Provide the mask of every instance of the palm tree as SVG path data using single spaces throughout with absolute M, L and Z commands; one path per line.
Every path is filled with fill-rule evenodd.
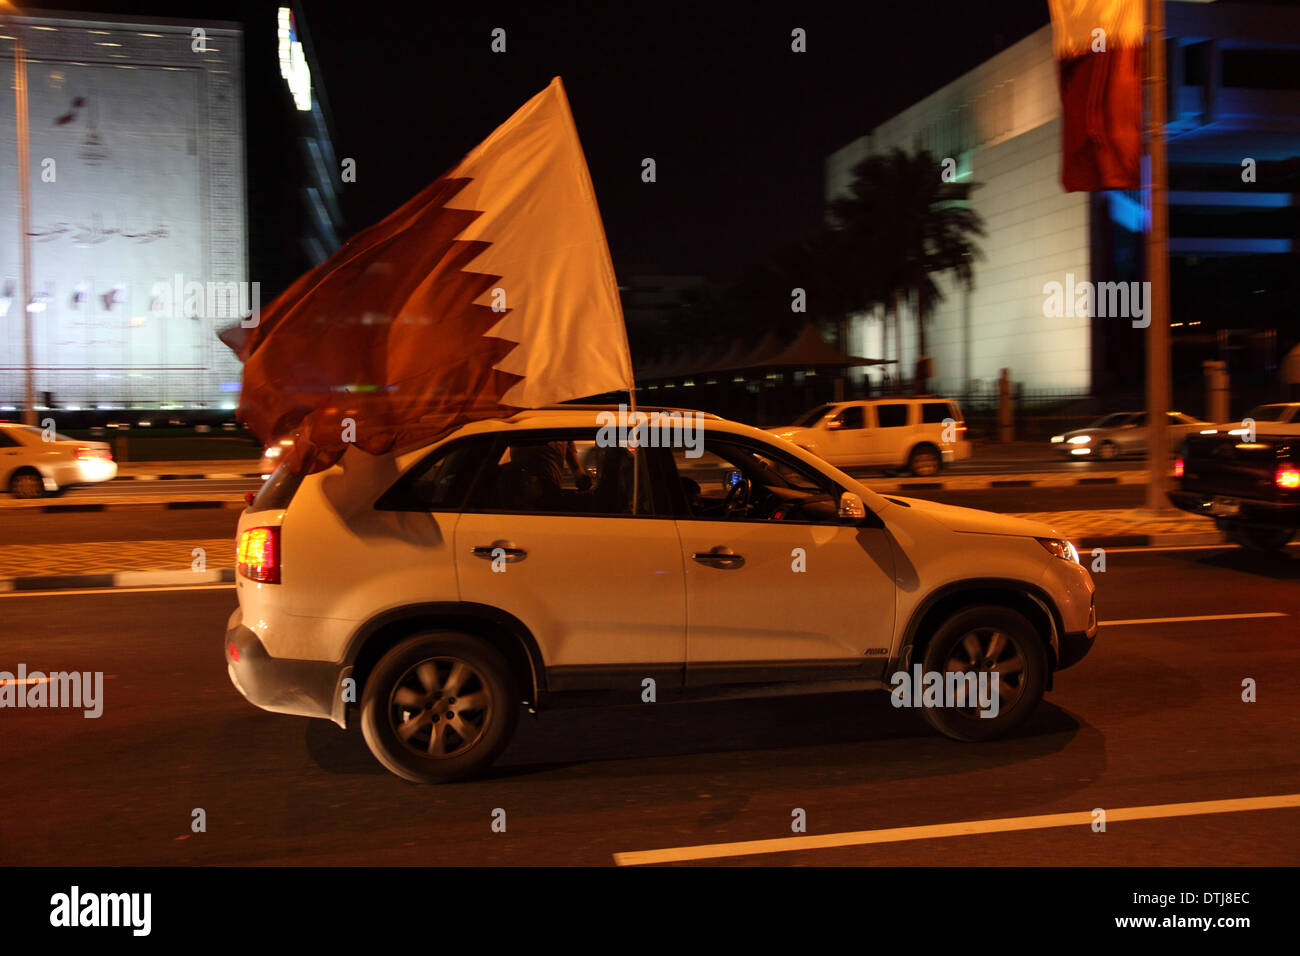
M 869 309 L 883 302 L 898 328 L 899 297 L 908 297 L 917 309 L 918 358 L 926 354 L 925 331 L 930 308 L 944 297 L 935 280 L 938 275 L 948 272 L 966 290 L 972 287 L 974 261 L 984 256 L 972 238 L 986 236 L 982 219 L 966 200 L 974 184 L 945 183 L 941 166 L 927 150 L 909 154 L 898 148 L 889 153 L 869 156 L 855 166 L 848 194 L 831 202 L 830 210 L 833 230 L 850 251 L 848 260 L 871 265 L 860 273 L 870 281 L 851 276 L 845 278 L 845 288 L 860 290 L 855 308 Z M 925 378 L 919 358 L 915 384 L 917 391 L 925 391 Z

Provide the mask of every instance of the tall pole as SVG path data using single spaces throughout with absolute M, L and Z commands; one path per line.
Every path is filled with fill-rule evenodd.
M 1164 0 L 1147 0 L 1148 9 L 1146 89 L 1148 102 L 1147 150 L 1150 170 L 1150 220 L 1146 249 L 1147 269 L 1150 292 L 1149 304 L 1151 321 L 1147 331 L 1146 369 L 1148 461 L 1147 509 L 1156 511 L 1168 508 L 1166 495 L 1169 467 L 1168 426 L 1167 412 L 1170 402 L 1169 280 L 1168 247 L 1166 127 L 1166 78 Z

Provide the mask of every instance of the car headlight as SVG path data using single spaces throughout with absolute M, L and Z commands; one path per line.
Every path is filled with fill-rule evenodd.
M 1063 435 L 1055 435 L 1050 438 L 1051 443 L 1061 443 L 1065 440 Z
M 1056 557 L 1076 563 L 1080 563 L 1078 552 L 1072 543 L 1065 539 L 1037 538 L 1036 540 L 1050 553 Z
M 1088 444 L 1091 440 L 1091 436 L 1085 436 L 1075 436 L 1068 439 L 1069 443 L 1077 445 L 1082 444 Z

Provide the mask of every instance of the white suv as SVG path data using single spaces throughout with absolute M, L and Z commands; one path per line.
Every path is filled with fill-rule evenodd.
M 750 694 L 889 686 L 912 672 L 983 675 L 1001 688 L 996 716 L 967 706 L 929 707 L 924 713 L 941 732 L 966 741 L 999 736 L 1026 719 L 1059 671 L 1088 653 L 1097 630 L 1093 585 L 1070 543 L 1043 524 L 918 500 L 879 496 L 816 456 L 754 428 L 699 413 L 694 445 L 680 428 L 669 441 L 642 440 L 634 454 L 603 431 L 611 410 L 570 405 L 467 425 L 435 445 L 397 456 L 372 456 L 350 448 L 337 466 L 300 479 L 279 468 L 239 520 L 238 605 L 229 622 L 225 645 L 230 678 L 247 699 L 266 710 L 359 723 L 371 751 L 389 770 L 412 781 L 441 782 L 480 771 L 507 746 L 520 708 L 535 710 L 568 702 L 636 702 Z
M 770 428 L 766 430 L 813 452 L 837 467 L 862 467 L 892 470 L 906 470 L 915 476 L 930 476 L 939 472 L 944 464 L 970 457 L 971 451 L 961 410 L 955 401 L 929 396 L 899 397 L 840 402 L 819 406 L 802 415 L 793 425 Z

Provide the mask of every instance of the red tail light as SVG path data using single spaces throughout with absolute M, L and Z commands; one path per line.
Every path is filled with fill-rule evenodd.
M 259 527 L 244 531 L 239 538 L 237 552 L 237 572 L 250 580 L 262 583 L 280 583 L 280 547 L 278 527 Z
M 1184 462 L 1183 457 L 1179 456 L 1175 458 L 1174 465 L 1174 476 L 1180 478 L 1184 476 Z
M 1290 462 L 1284 462 L 1278 466 L 1275 475 L 1275 483 L 1278 488 L 1286 490 L 1300 489 L 1300 467 Z
M 112 460 L 112 453 L 110 449 L 88 446 L 78 446 L 76 454 L 76 458 L 80 461 L 93 460 Z

